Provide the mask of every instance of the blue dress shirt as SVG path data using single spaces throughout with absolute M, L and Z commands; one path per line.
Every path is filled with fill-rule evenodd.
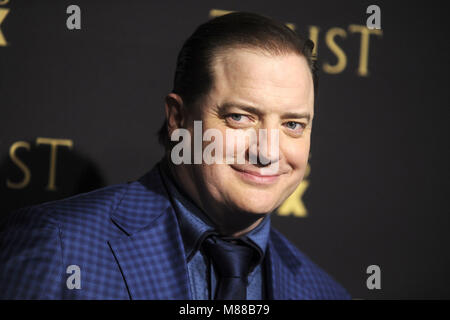
M 165 164 L 161 162 L 159 165 L 161 176 L 166 187 L 177 216 L 184 245 L 187 263 L 189 284 L 192 299 L 197 300 L 212 300 L 217 284 L 216 276 L 212 262 L 198 249 L 206 232 L 214 230 L 214 227 L 206 215 L 181 191 L 172 177 Z M 247 289 L 247 300 L 261 300 L 267 298 L 266 294 L 265 263 L 263 262 L 253 269 L 248 278 L 249 283 Z M 259 247 L 265 255 L 270 229 L 270 216 L 268 213 L 257 227 L 246 234 L 247 238 Z M 167 161 L 166 157 L 163 161 Z

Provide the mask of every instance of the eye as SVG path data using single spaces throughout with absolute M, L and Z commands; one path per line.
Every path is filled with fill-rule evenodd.
M 233 122 L 244 123 L 247 121 L 245 120 L 249 120 L 249 117 L 245 115 L 241 114 L 234 113 L 226 116 L 228 118 L 232 120 Z
M 305 124 L 293 121 L 289 121 L 287 122 L 286 123 L 286 127 L 287 125 L 288 129 L 295 131 L 303 131 L 303 130 L 306 126 Z
M 237 121 L 241 120 L 242 116 L 241 114 L 231 114 L 230 116 L 232 120 Z

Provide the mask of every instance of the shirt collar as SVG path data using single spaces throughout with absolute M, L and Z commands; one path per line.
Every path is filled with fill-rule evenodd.
M 215 231 L 212 223 L 206 215 L 177 185 L 167 167 L 167 158 L 164 158 L 159 164 L 160 173 L 168 192 L 171 201 L 176 213 L 184 245 L 187 262 L 189 262 L 196 252 L 203 239 L 207 236 Z M 266 215 L 258 226 L 245 235 L 248 239 L 258 246 L 264 255 L 266 249 L 270 231 L 270 214 Z

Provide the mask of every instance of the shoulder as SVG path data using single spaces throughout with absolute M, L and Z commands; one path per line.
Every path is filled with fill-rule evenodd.
M 79 292 L 84 297 L 99 297 L 98 288 L 104 287 L 104 275 L 107 274 L 110 280 L 122 287 L 121 274 L 117 272 L 117 265 L 108 242 L 124 237 L 128 230 L 146 225 L 161 214 L 168 204 L 165 200 L 157 172 L 153 170 L 136 181 L 114 185 L 62 199 L 22 208 L 12 212 L 0 222 L 0 299 L 60 299 L 68 294 L 65 283 L 67 266 L 74 265 L 81 266 L 85 275 L 84 290 Z M 99 296 L 106 297 L 119 297 L 126 296 L 126 291 L 120 290 Z
M 279 257 L 285 261 L 282 262 L 292 270 L 296 270 L 296 277 L 303 290 L 305 290 L 311 293 L 313 299 L 351 299 L 350 295 L 345 288 L 323 269 L 311 260 L 306 254 L 301 251 L 279 231 L 272 227 L 270 237 L 274 247 L 277 252 Z
M 0 263 L 21 257 L 28 258 L 40 256 L 46 252 L 56 254 L 60 249 L 64 240 L 89 241 L 93 242 L 101 240 L 107 230 L 115 230 L 111 227 L 110 212 L 119 202 L 126 188 L 126 184 L 120 184 L 99 189 L 67 198 L 26 207 L 13 211 L 6 216 L 0 223 Z M 47 251 L 42 249 L 48 247 Z
M 26 207 L 13 211 L 0 221 L 0 238 L 3 232 L 20 229 L 58 228 L 70 232 L 78 232 L 85 235 L 89 231 L 99 231 L 111 227 L 112 220 L 125 224 L 137 223 L 144 219 L 150 219 L 164 209 L 168 204 L 156 164 L 150 171 L 137 180 L 105 187 L 63 199 Z
M 90 260 L 95 259 L 103 252 L 100 245 L 105 237 L 112 233 L 114 229 L 108 219 L 110 210 L 120 201 L 121 195 L 126 189 L 126 185 L 114 185 L 68 198 L 27 207 L 11 212 L 2 222 L 0 228 L 0 299 L 59 299 L 63 297 L 64 280 L 66 275 L 65 260 L 78 255 L 86 256 L 86 252 L 95 248 L 95 254 L 88 253 Z M 89 261 L 85 259 L 79 261 L 84 262 Z
M 94 220 L 98 223 L 100 217 L 107 218 L 108 213 L 119 203 L 121 198 L 127 189 L 127 184 L 117 184 L 66 198 L 26 207 L 16 210 L 8 214 L 2 221 L 0 225 L 0 232 L 6 232 L 7 230 L 24 229 L 56 228 L 68 224 L 76 223 L 75 219 L 87 221 Z

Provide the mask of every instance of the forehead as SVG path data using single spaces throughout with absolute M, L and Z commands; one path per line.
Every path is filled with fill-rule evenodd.
M 264 108 L 287 109 L 312 108 L 314 103 L 314 92 L 312 74 L 304 57 L 294 53 L 279 55 L 272 55 L 253 49 L 240 49 L 228 49 L 216 55 L 212 65 L 214 79 L 210 97 L 217 103 L 223 103 L 230 99 L 239 100 L 257 105 Z

